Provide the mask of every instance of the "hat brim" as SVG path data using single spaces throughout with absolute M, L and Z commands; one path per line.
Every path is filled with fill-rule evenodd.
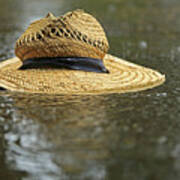
M 104 63 L 107 68 L 110 72 L 109 74 L 89 72 L 61 69 L 36 69 L 20 70 L 18 69 L 22 64 L 20 60 L 16 57 L 5 61 L 0 63 L 0 87 L 4 88 L 8 90 L 20 92 L 37 93 L 60 94 L 93 94 L 116 93 L 121 93 L 134 92 L 153 88 L 162 84 L 165 80 L 165 76 L 158 72 L 154 70 L 137 65 L 111 55 L 107 54 L 104 59 Z

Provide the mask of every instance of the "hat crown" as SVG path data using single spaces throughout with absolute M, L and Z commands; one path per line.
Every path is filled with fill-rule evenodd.
M 30 58 L 49 57 L 65 57 L 69 56 L 78 57 L 90 57 L 99 59 L 103 59 L 104 55 L 107 53 L 109 46 L 105 33 L 102 27 L 98 21 L 94 17 L 87 13 L 81 10 L 74 10 L 76 11 L 69 12 L 64 15 L 59 17 L 55 17 L 52 13 L 48 13 L 46 17 L 31 23 L 27 29 L 17 41 L 15 49 L 15 54 L 23 61 Z
M 54 18 L 56 18 L 50 11 L 46 16 L 46 18 L 56 19 Z

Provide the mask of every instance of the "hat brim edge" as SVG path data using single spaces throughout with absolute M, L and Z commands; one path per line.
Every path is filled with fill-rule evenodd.
M 60 94 L 67 94 L 86 95 L 90 95 L 107 94 L 111 94 L 116 93 L 120 94 L 125 93 L 129 93 L 141 91 L 154 88 L 154 87 L 159 86 L 164 83 L 166 79 L 164 74 L 159 73 L 160 72 L 154 71 L 159 74 L 157 75 L 160 77 L 155 81 L 151 83 L 147 86 L 144 86 L 136 88 L 131 89 L 129 85 L 129 87 L 128 89 L 126 88 L 125 90 L 121 89 L 115 88 L 110 89 L 101 91 L 96 90 L 92 91 L 83 92 L 69 93 L 71 92 L 57 93 Z M 8 82 L 1 79 L 0 80 L 0 87 L 4 88 L 10 91 L 12 91 L 24 93 L 31 93 L 42 94 L 41 92 L 33 92 L 16 87 L 13 83 Z M 132 67 L 139 68 L 143 68 L 147 69 L 148 68 L 132 63 L 114 56 L 109 54 L 107 54 L 105 58 L 105 59 L 109 58 L 113 58 L 114 61 L 122 63 Z M 0 71 L 2 68 L 6 68 L 6 66 L 19 63 L 21 61 L 16 57 L 9 59 L 4 61 L 0 63 Z M 43 93 L 46 94 L 52 94 L 47 92 L 48 93 Z

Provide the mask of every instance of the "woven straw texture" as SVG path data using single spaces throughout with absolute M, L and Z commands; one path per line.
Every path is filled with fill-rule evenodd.
M 109 74 L 96 73 L 71 70 L 45 69 L 40 69 L 18 70 L 18 68 L 23 63 L 17 58 L 13 58 L 6 61 L 0 64 L 0 87 L 3 87 L 9 90 L 22 92 L 37 93 L 63 94 L 88 94 L 111 93 L 120 93 L 133 92 L 152 88 L 161 84 L 165 81 L 165 76 L 151 69 L 139 66 L 113 56 L 107 54 L 104 59 L 105 66 L 109 69 L 111 73 Z
M 30 58 L 47 57 L 64 57 L 68 56 L 81 57 L 90 57 L 98 59 L 103 59 L 108 50 L 109 46 L 105 33 L 102 27 L 99 23 L 94 17 L 87 13 L 81 10 L 77 10 L 70 12 L 66 13 L 64 16 L 56 17 L 53 14 L 49 13 L 46 17 L 32 23 L 17 41 L 15 48 L 15 52 L 16 56 L 20 58 L 23 61 Z

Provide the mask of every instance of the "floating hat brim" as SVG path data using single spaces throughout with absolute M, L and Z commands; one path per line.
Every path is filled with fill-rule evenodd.
M 23 64 L 18 58 L 13 58 L 0 63 L 0 86 L 8 90 L 20 92 L 37 93 L 60 94 L 89 94 L 112 93 L 121 93 L 134 92 L 153 88 L 162 84 L 165 80 L 165 76 L 158 72 L 154 70 L 137 65 L 111 55 L 107 54 L 104 59 L 104 63 L 107 68 L 110 72 L 109 74 L 89 72 L 61 69 L 35 69 L 21 70 L 17 69 Z

